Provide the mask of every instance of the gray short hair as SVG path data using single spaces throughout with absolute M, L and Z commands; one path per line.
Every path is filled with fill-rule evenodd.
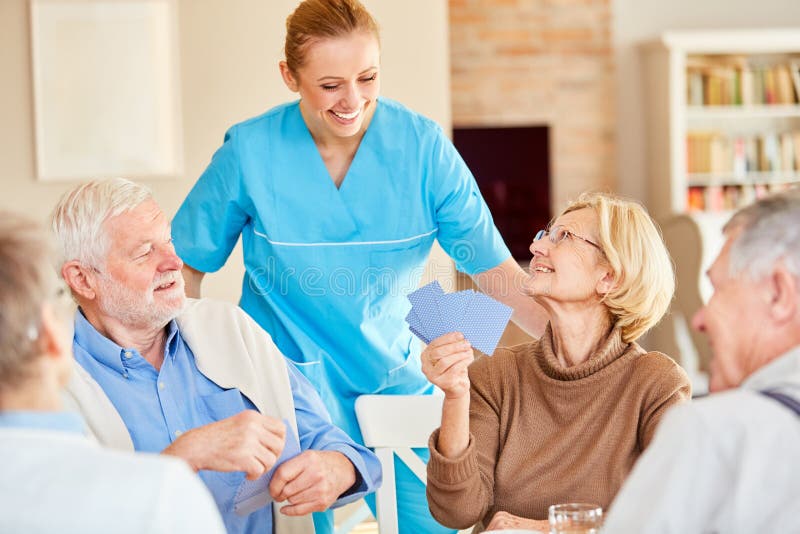
M 42 305 L 55 296 L 57 279 L 52 269 L 53 245 L 43 227 L 20 215 L 9 212 L 0 212 L 0 392 L 16 388 L 30 378 L 36 358 L 40 356 L 37 341 L 41 323 Z
M 65 193 L 56 206 L 52 215 L 52 228 L 59 244 L 60 264 L 69 261 L 76 260 L 84 264 L 102 268 L 110 243 L 109 237 L 104 230 L 104 223 L 109 219 L 136 208 L 145 201 L 152 198 L 152 192 L 146 187 L 123 178 L 113 178 L 85 183 Z
M 796 276 L 800 276 L 800 188 L 795 188 L 788 191 L 766 197 L 736 212 L 722 230 L 726 233 L 740 229 L 741 233 L 731 245 L 730 256 L 730 273 L 733 277 L 744 272 L 754 280 L 760 279 L 770 273 L 776 262 L 783 261 L 787 269 Z

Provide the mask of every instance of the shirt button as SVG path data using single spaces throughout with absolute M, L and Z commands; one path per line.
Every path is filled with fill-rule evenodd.
M 158 384 L 158 388 L 160 389 L 164 389 L 165 385 L 164 382 L 159 382 Z
M 175 437 L 179 437 L 181 436 L 183 432 L 179 430 L 175 431 Z
M 132 352 L 130 351 L 125 351 L 124 354 L 125 358 L 128 359 L 132 358 L 133 356 Z

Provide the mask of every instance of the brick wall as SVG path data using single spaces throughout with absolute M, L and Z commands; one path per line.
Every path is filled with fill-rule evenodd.
M 449 0 L 453 120 L 453 126 L 546 124 L 550 126 L 551 161 L 551 206 L 553 211 L 560 210 L 568 200 L 587 189 L 614 190 L 615 161 L 613 70 L 613 55 L 611 37 L 611 0 Z

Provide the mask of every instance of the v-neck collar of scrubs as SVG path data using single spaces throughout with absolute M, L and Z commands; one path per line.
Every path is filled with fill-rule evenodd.
M 372 136 L 373 124 L 379 117 L 381 108 L 380 99 L 376 99 L 374 111 L 367 129 L 363 134 L 353 157 L 341 182 L 338 186 L 331 175 L 320 151 L 303 116 L 299 100 L 297 107 L 297 117 L 302 125 L 300 129 L 304 132 L 301 136 L 302 142 L 308 146 L 308 152 L 314 154 L 308 164 L 317 166 L 319 172 L 311 175 L 316 176 L 326 176 L 328 184 L 325 186 L 331 188 L 340 195 L 349 196 L 348 190 L 359 188 L 358 184 L 351 184 L 359 181 L 359 176 L 364 173 L 359 172 L 360 161 L 364 159 L 363 152 L 367 151 Z

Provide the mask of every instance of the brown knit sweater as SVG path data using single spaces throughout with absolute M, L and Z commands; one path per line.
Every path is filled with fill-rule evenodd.
M 481 357 L 469 369 L 471 384 L 469 446 L 459 458 L 446 459 L 437 449 L 439 429 L 431 436 L 427 492 L 429 507 L 434 517 L 445 526 L 463 529 L 480 522 L 487 524 L 496 512 L 503 511 L 530 519 L 546 519 L 549 504 L 572 502 L 594 502 L 607 509 L 636 460 L 651 440 L 659 420 L 668 408 L 690 398 L 690 383 L 686 374 L 672 359 L 658 352 L 646 352 L 636 343 L 624 344 L 619 328 L 613 330 L 595 355 L 581 364 L 566 369 L 559 363 L 553 351 L 552 331 L 549 326 L 542 338 L 537 341 L 497 351 L 493 357 Z

